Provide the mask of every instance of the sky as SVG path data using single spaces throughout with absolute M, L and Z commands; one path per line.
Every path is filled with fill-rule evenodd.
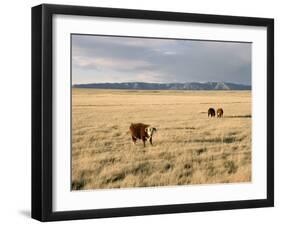
M 124 37 L 108 36 L 84 35 L 72 35 L 72 84 L 130 82 L 169 83 L 202 82 L 228 82 L 251 85 L 251 43 L 190 40 L 147 38 Z

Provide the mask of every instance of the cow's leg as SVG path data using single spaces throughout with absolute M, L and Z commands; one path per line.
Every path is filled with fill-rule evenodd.
M 149 140 L 151 145 L 153 145 L 152 141 L 152 137 L 151 136 Z
M 145 143 L 146 139 L 144 136 L 142 139 L 144 147 L 145 147 Z
M 136 138 L 132 136 L 132 140 L 135 145 L 136 143 Z

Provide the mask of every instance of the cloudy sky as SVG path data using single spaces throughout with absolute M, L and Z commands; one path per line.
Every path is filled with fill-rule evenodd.
M 218 82 L 231 82 L 243 84 L 251 84 L 251 43 L 245 43 L 223 42 L 205 41 L 157 39 L 103 36 L 81 35 L 72 35 L 72 84 L 114 82 L 145 82 L 166 83 L 177 82 L 181 83 L 188 82 L 205 82 L 209 81 Z

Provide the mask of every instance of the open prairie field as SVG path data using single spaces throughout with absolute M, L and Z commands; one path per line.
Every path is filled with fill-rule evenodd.
M 251 181 L 251 91 L 151 91 L 82 89 L 72 88 L 72 190 L 90 189 L 180 185 L 247 182 Z M 145 148 L 140 140 L 134 146 L 129 131 L 130 124 L 139 122 L 149 124 L 158 129 L 157 133 L 153 135 L 153 147 L 147 142 Z M 224 111 L 224 118 L 208 118 L 207 112 L 209 107 L 217 108 L 221 107 Z

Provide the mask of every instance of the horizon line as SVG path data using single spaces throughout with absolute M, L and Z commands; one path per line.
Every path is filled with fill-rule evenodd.
M 79 85 L 97 84 L 115 84 L 132 83 L 137 83 L 154 84 L 178 84 L 195 83 L 203 84 L 210 83 L 221 83 L 241 85 L 247 86 L 251 86 L 251 84 L 240 83 L 230 82 L 215 81 L 201 82 L 149 82 L 133 81 L 129 81 L 127 82 L 94 82 L 82 83 L 78 83 L 72 84 L 72 86 Z

